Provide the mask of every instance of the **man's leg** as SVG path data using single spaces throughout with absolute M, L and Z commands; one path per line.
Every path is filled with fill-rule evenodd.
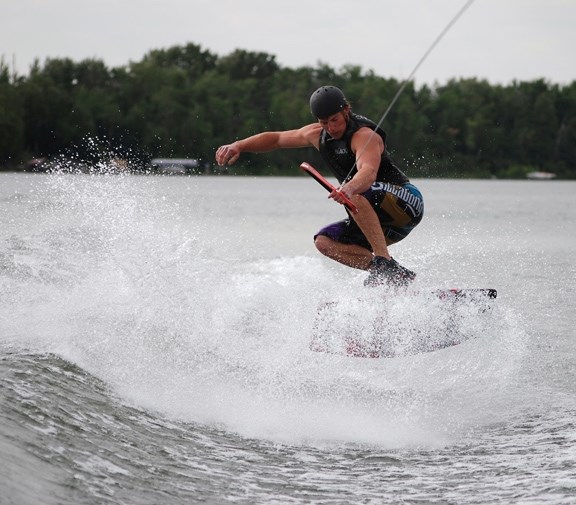
M 416 277 L 415 273 L 398 264 L 390 255 L 388 251 L 387 242 L 378 215 L 368 200 L 360 194 L 353 201 L 360 211 L 353 215 L 354 220 L 371 245 L 374 254 L 366 268 L 370 274 L 363 284 L 366 286 L 377 286 L 383 284 L 387 284 L 397 286 L 405 286 Z
M 373 257 L 372 252 L 361 246 L 354 244 L 346 244 L 338 242 L 324 235 L 318 235 L 315 240 L 315 245 L 319 252 L 332 259 L 347 266 L 358 269 L 367 270 Z
M 391 258 L 388 249 L 386 240 L 382 226 L 374 209 L 368 200 L 359 194 L 353 200 L 358 209 L 358 213 L 353 215 L 354 220 L 370 244 L 372 248 L 374 256 L 380 256 L 389 259 Z
M 368 270 L 370 266 L 373 256 L 381 256 L 390 259 L 385 237 L 382 228 L 381 224 L 376 213 L 368 201 L 363 196 L 359 196 L 353 200 L 358 209 L 358 213 L 353 215 L 354 221 L 374 250 L 374 254 L 366 247 L 360 245 L 347 243 L 342 243 L 325 235 L 318 235 L 315 240 L 315 244 L 318 250 L 326 256 L 347 266 L 364 270 Z

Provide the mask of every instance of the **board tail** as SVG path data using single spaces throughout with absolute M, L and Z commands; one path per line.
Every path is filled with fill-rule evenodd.
M 400 330 L 390 325 L 390 316 L 394 314 L 387 311 L 385 303 L 380 304 L 378 296 L 360 297 L 353 300 L 326 301 L 318 306 L 310 343 L 310 350 L 317 352 L 364 358 L 390 358 L 436 351 L 459 344 L 478 334 L 470 333 L 465 322 L 471 318 L 479 318 L 479 325 L 489 318 L 497 296 L 497 290 L 492 288 L 440 288 L 431 290 L 407 292 L 404 296 L 420 298 L 420 303 L 430 303 L 429 313 L 435 316 L 431 318 L 408 320 L 402 325 Z M 382 291 L 382 301 L 395 295 Z M 377 311 L 366 310 L 376 305 Z
M 469 288 L 465 289 L 455 288 L 449 289 L 439 289 L 433 292 L 439 297 L 442 298 L 454 298 L 459 299 L 463 298 L 482 299 L 480 298 L 497 299 L 497 290 L 492 288 Z

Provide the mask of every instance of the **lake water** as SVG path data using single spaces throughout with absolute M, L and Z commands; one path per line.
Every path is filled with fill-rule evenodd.
M 363 297 L 365 273 L 340 266 L 316 253 L 311 236 L 322 226 L 345 214 L 313 180 L 305 178 L 163 177 L 0 173 L 0 504 L 178 504 L 205 503 L 286 504 L 477 503 L 576 504 L 576 225 L 576 182 L 415 180 L 425 196 L 426 216 L 415 232 L 390 250 L 401 263 L 419 273 L 413 290 L 446 287 L 493 287 L 499 296 L 487 317 L 468 316 L 465 328 L 476 337 L 447 350 L 390 359 L 366 359 L 311 352 L 309 344 L 318 306 L 327 300 Z M 381 308 L 410 319 L 426 333 L 426 322 L 443 316 L 440 304 L 387 296 Z

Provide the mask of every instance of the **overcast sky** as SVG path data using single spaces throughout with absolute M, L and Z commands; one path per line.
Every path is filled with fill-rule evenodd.
M 220 57 L 238 49 L 271 54 L 281 66 L 294 68 L 325 63 L 338 70 L 345 64 L 359 65 L 365 70 L 372 70 L 379 76 L 406 79 L 434 40 L 468 0 L 56 0 L 0 0 L 0 56 L 21 75 L 27 73 L 34 59 L 69 57 L 76 61 L 88 58 L 102 59 L 109 67 L 126 65 L 131 61 L 139 61 L 149 50 L 194 43 Z M 475 0 L 437 46 L 416 73 L 415 83 L 445 83 L 449 78 L 475 77 L 501 84 L 543 78 L 553 83 L 566 84 L 576 80 L 576 0 Z

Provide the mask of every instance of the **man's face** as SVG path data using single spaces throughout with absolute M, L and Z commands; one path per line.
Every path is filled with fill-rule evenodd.
M 318 121 L 322 128 L 329 133 L 332 138 L 336 139 L 340 139 L 345 133 L 346 129 L 348 110 L 346 109 L 344 110 L 332 115 L 325 119 L 319 119 Z

